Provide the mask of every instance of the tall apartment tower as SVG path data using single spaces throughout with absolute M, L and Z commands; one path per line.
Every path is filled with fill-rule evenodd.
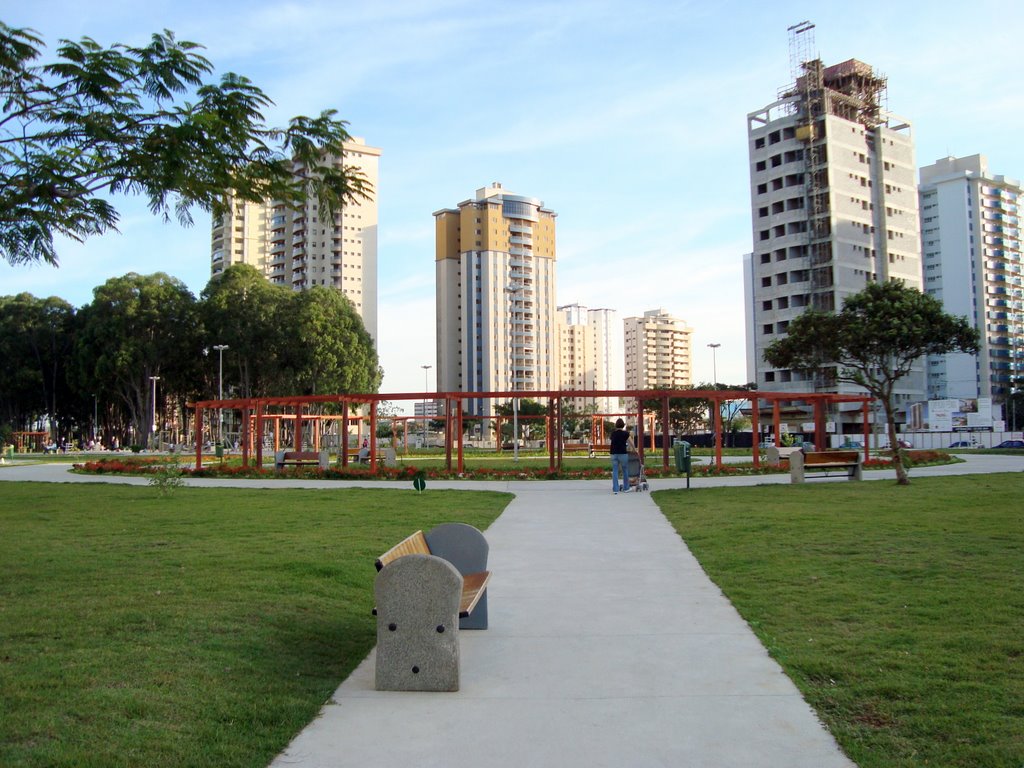
M 1011 392 L 1011 380 L 1024 376 L 1024 260 L 1021 244 L 1019 216 L 1024 212 L 1021 182 L 990 173 L 985 156 L 974 155 L 960 158 L 948 157 L 920 169 L 920 199 L 925 291 L 943 302 L 946 313 L 966 317 L 980 332 L 980 349 L 977 356 L 959 353 L 928 357 L 927 386 L 930 399 L 993 397 L 998 401 Z
M 301 291 L 316 286 L 334 287 L 349 298 L 373 339 L 377 339 L 377 241 L 378 215 L 376 199 L 374 195 L 347 205 L 331 219 L 320 215 L 317 199 L 310 199 L 302 210 L 293 210 L 278 200 L 255 203 L 230 199 L 230 212 L 212 221 L 211 272 L 215 277 L 232 264 L 243 263 L 256 267 L 270 282 Z M 345 144 L 343 156 L 330 161 L 358 169 L 376 191 L 378 187 L 380 150 L 366 145 L 364 140 L 356 138 Z
M 560 365 L 559 388 L 570 390 L 614 390 L 623 388 L 622 325 L 615 322 L 616 311 L 609 309 L 589 309 L 578 304 L 558 306 L 559 354 Z M 572 404 L 578 411 L 590 407 L 599 413 L 618 411 L 618 398 L 600 397 L 573 398 Z
M 685 322 L 670 315 L 663 308 L 644 312 L 644 316 L 626 318 L 623 322 L 624 340 L 625 389 L 669 388 L 686 387 L 692 385 L 691 348 L 692 330 Z
M 795 84 L 783 90 L 780 99 L 748 115 L 748 131 L 753 251 L 747 259 L 748 344 L 753 346 L 751 380 L 764 390 L 803 392 L 855 391 L 852 387 L 771 367 L 762 359 L 765 346 L 786 334 L 789 322 L 810 307 L 825 311 L 840 311 L 844 297 L 861 290 L 870 281 L 898 280 L 910 287 L 921 288 L 921 268 L 914 146 L 909 123 L 883 110 L 886 79 L 865 63 L 853 59 L 828 67 L 815 58 L 799 62 Z M 923 398 L 923 368 L 902 380 L 895 396 L 900 406 Z
M 557 354 L 555 214 L 538 199 L 510 194 L 498 182 L 477 191 L 474 199 L 462 201 L 456 208 L 435 211 L 436 244 L 437 384 L 439 391 L 487 392 L 508 390 L 525 393 L 557 388 L 559 375 Z M 493 415 L 494 401 L 482 398 L 466 402 L 466 410 L 472 415 Z

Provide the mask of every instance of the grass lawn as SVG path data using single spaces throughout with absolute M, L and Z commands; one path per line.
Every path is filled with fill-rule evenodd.
M 3 483 L 0 510 L 0 766 L 20 766 L 265 766 L 313 717 L 323 702 L 375 644 L 375 622 L 371 615 L 375 557 L 413 531 L 451 520 L 487 528 L 512 498 L 507 493 L 344 489 L 332 490 L 180 489 L 167 498 L 148 487 Z
M 876 482 L 655 492 L 655 499 L 701 563 L 792 678 L 850 756 L 861 768 L 907 768 L 914 766 L 1021 768 L 1024 762 L 1024 477 L 1019 474 L 913 479 L 909 488 Z

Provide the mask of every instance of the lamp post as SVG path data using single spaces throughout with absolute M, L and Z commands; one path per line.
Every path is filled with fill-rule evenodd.
M 213 345 L 213 349 L 217 350 L 219 355 L 219 373 L 218 400 L 223 400 L 223 354 L 225 350 L 229 349 L 228 345 L 219 344 L 221 345 Z M 219 405 L 218 412 L 218 441 L 223 447 L 223 409 Z
M 713 367 L 713 387 L 717 388 L 717 378 L 716 355 L 716 351 L 722 345 L 719 343 L 709 343 L 707 346 L 712 349 Z
M 518 422 L 518 399 L 515 395 L 516 386 L 515 377 L 515 345 L 510 343 L 510 367 L 509 371 L 510 385 L 510 389 L 513 393 L 512 401 L 513 415 L 513 455 L 514 461 L 518 462 L 519 455 L 518 448 L 519 425 Z M 524 290 L 524 286 L 513 284 L 506 287 L 505 291 L 512 297 L 512 301 L 517 300 L 514 298 Z M 514 319 L 514 312 L 510 312 L 511 319 Z
M 158 376 L 150 376 L 149 379 L 152 384 L 151 407 L 151 431 L 155 437 L 157 431 L 156 414 L 156 389 L 157 385 L 156 382 L 161 378 Z
M 95 444 L 97 440 L 98 430 L 98 399 L 96 394 L 93 394 L 94 402 L 94 414 L 92 434 L 93 443 Z
M 423 448 L 426 449 L 427 445 L 427 428 L 428 424 L 427 413 L 427 392 L 429 391 L 428 374 L 429 370 L 433 367 L 430 365 L 423 365 L 420 367 L 424 369 L 424 392 L 423 415 L 424 419 L 423 434 Z

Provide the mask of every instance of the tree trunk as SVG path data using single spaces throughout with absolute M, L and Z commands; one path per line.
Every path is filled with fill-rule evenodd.
M 886 392 L 882 400 L 886 417 L 888 438 L 893 457 L 893 466 L 896 472 L 897 485 L 909 485 L 909 480 L 906 468 L 904 464 L 904 452 L 896 436 L 896 430 L 895 415 L 891 400 L 892 396 L 891 392 Z

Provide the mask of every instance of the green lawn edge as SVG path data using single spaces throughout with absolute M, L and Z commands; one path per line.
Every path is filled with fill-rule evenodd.
M 412 532 L 452 520 L 486 529 L 514 497 L 499 492 L 338 488 L 329 490 L 182 488 L 165 497 L 145 485 L 4 483 L 0 512 L 0 759 L 4 768 L 158 766 L 266 766 L 313 717 L 336 688 L 368 654 L 375 643 L 375 623 L 371 614 L 375 557 Z
M 794 682 L 845 751 L 861 768 L 908 768 L 922 766 L 1021 768 L 1024 761 L 1024 474 L 1018 473 L 913 479 L 908 488 L 881 482 L 656 491 L 652 497 L 696 558 Z

